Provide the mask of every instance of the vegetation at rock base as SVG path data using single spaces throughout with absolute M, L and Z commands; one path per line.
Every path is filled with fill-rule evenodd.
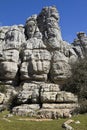
M 26 118 L 29 119 L 29 117 L 23 117 L 15 116 L 7 118 L 3 118 L 5 114 L 6 116 L 7 112 L 3 112 L 1 113 L 0 114 L 0 130 L 29 130 L 27 129 L 32 130 L 65 130 L 61 127 L 64 122 L 68 120 L 69 119 L 50 120 L 52 121 L 34 121 L 26 120 Z M 81 115 L 79 115 L 72 118 L 74 121 L 78 121 L 79 119 L 80 123 L 81 124 L 74 124 L 76 123 L 69 124 L 76 130 L 87 130 L 87 115 L 85 114 Z M 8 120 L 5 120 L 6 119 Z M 21 119 L 23 120 L 20 120 Z
M 10 94 L 12 95 L 8 101 L 7 104 L 7 109 L 11 112 L 13 107 L 15 107 L 17 103 L 17 95 Z
M 72 74 L 71 76 L 64 85 L 62 89 L 63 90 L 71 92 L 77 95 L 78 95 L 80 107 L 78 110 L 78 112 L 83 113 L 87 112 L 87 57 L 83 58 L 85 59 L 81 59 L 79 60 L 75 63 L 71 65 L 71 70 Z
M 2 85 L 0 85 L 0 92 L 2 93 L 6 93 L 7 89 L 6 91 L 6 86 Z

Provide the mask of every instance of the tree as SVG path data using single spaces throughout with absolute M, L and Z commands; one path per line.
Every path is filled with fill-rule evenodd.
M 63 88 L 61 89 L 72 92 L 73 93 L 78 95 L 79 99 L 87 99 L 87 57 L 83 58 L 85 59 L 79 59 L 78 61 L 71 65 L 71 69 L 72 75 L 71 76 L 63 86 Z

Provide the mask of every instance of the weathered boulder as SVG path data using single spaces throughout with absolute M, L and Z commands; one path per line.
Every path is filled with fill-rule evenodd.
M 36 116 L 36 111 L 40 108 L 39 104 L 32 104 L 34 105 L 30 104 L 24 104 L 20 106 L 18 106 L 13 108 L 13 114 L 24 116 Z
M 2 46 L 2 53 L 0 57 L 0 71 L 1 69 L 0 74 L 0 80 L 4 81 L 5 80 L 10 81 L 8 80 L 13 81 L 9 83 L 13 84 L 12 83 L 16 76 L 18 71 L 19 55 L 19 49 L 20 45 L 24 42 L 25 38 L 24 39 L 23 29 L 21 30 L 17 27 L 19 26 L 14 25 L 16 26 L 8 27 L 8 30 L 5 32 L 4 43 Z
M 41 110 L 37 111 L 37 116 L 40 118 L 44 118 L 51 119 L 49 118 L 53 119 L 64 118 L 72 116 L 71 115 L 71 109 L 39 109 Z
M 30 103 L 34 102 L 35 103 L 39 103 L 39 90 L 40 86 L 38 84 L 32 83 L 24 83 L 22 89 L 23 90 L 19 92 L 18 97 L 18 102 L 21 103 Z
M 69 125 L 65 123 L 61 126 L 66 130 L 74 130 L 74 128 Z
M 62 124 L 62 128 L 64 128 L 66 130 L 74 130 L 74 128 L 69 125 L 75 121 L 70 119 L 66 121 Z
M 4 100 L 3 104 L 4 104 L 6 108 L 6 104 L 10 104 L 10 100 L 11 102 L 13 100 L 13 96 L 14 98 L 18 93 L 12 85 L 5 85 L 6 89 L 6 91 Z M 6 81 L 6 83 L 7 83 L 7 82 Z

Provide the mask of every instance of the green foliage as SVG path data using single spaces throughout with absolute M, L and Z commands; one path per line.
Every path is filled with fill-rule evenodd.
M 6 93 L 7 92 L 6 87 L 7 86 L 1 85 L 0 86 L 0 92 L 2 93 Z
M 7 107 L 10 112 L 11 112 L 12 108 L 16 106 L 17 104 L 17 95 L 13 95 L 13 93 L 12 93 L 10 98 L 7 103 Z
M 81 59 L 71 66 L 71 70 L 72 74 L 71 76 L 64 85 L 62 89 L 68 91 L 73 92 L 71 93 L 77 94 L 80 99 L 83 98 L 87 99 L 87 58 L 83 58 L 85 59 Z
M 87 58 L 82 59 L 78 60 L 75 64 L 71 65 L 71 70 L 72 74 L 71 76 L 64 85 L 62 89 L 63 90 L 71 92 L 77 95 L 78 95 L 79 101 L 79 103 L 80 107 L 75 111 L 78 111 L 80 113 L 86 113 L 87 111 Z
M 80 107 L 76 108 L 75 113 L 79 113 L 82 114 L 87 113 L 87 100 L 80 100 L 79 102 L 79 106 Z

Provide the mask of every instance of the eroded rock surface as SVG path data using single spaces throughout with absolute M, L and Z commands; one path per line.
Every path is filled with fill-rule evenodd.
M 78 56 L 78 57 L 83 58 L 87 56 L 87 37 L 85 33 L 83 32 L 79 32 L 78 34 L 77 32 L 77 38 L 74 40 L 73 44 L 73 48 Z
M 63 91 L 61 91 L 61 85 L 65 83 L 65 82 L 71 74 L 71 69 L 70 65 L 78 59 L 84 57 L 87 53 L 87 36 L 83 33 L 82 32 L 78 33 L 78 37 L 74 42 L 73 44 L 70 44 L 63 40 L 61 35 L 61 31 L 59 25 L 59 14 L 55 6 L 52 6 L 48 7 L 44 7 L 39 15 L 33 15 L 27 19 L 25 25 L 16 25 L 12 26 L 0 27 L 0 83 L 9 86 L 5 100 L 5 104 L 9 98 L 13 93 L 13 95 L 17 95 L 17 104 L 16 102 L 14 109 L 13 107 L 13 112 L 14 114 L 25 115 L 36 116 L 39 118 L 54 118 L 56 119 L 60 117 L 69 117 L 74 109 L 79 106 L 78 105 L 78 101 L 77 96 L 74 95 L 74 94 Z

